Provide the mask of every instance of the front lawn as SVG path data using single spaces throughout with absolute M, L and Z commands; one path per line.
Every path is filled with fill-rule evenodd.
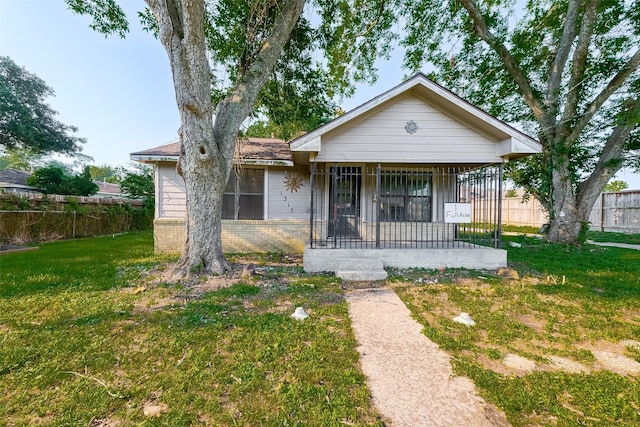
M 46 425 L 120 426 L 131 425 L 319 425 L 382 425 L 372 406 L 358 362 L 358 355 L 340 285 L 329 276 L 307 276 L 289 259 L 282 258 L 253 278 L 221 277 L 204 280 L 189 289 L 152 279 L 162 273 L 153 270 L 171 258 L 153 256 L 151 233 L 134 233 L 125 235 L 44 244 L 36 251 L 0 256 L 0 421 L 15 426 Z M 304 306 L 311 316 L 302 323 L 289 317 L 296 306 Z M 268 256 L 261 261 L 273 263 Z
M 236 265 L 253 262 L 261 266 L 254 277 L 222 276 L 203 279 L 190 286 L 170 285 L 161 280 L 163 266 L 174 258 L 153 256 L 151 233 L 133 233 L 125 235 L 43 244 L 40 250 L 0 256 L 0 421 L 15 426 L 48 425 L 122 426 L 127 425 L 319 425 L 384 425 L 370 403 L 341 287 L 334 276 L 303 274 L 299 258 L 279 255 L 229 256 Z M 504 240 L 519 242 L 521 247 L 508 246 L 510 265 L 520 273 L 518 280 L 503 280 L 492 273 L 462 270 L 392 270 L 390 283 L 424 326 L 424 334 L 453 356 L 454 371 L 471 378 L 484 398 L 502 408 L 513 425 L 553 425 L 640 426 L 640 251 L 586 245 L 582 247 L 551 245 L 527 236 L 508 236 Z M 476 320 L 476 326 L 468 327 L 451 320 L 464 310 Z M 289 318 L 296 306 L 303 306 L 312 315 L 302 323 Z
M 510 264 L 521 275 L 519 280 L 504 280 L 490 273 L 456 270 L 439 272 L 418 270 L 396 272 L 394 287 L 417 319 L 425 325 L 424 334 L 454 357 L 454 372 L 472 378 L 482 396 L 504 410 L 512 425 L 607 426 L 615 425 L 640 426 L 640 296 L 640 251 L 585 245 L 581 247 L 545 244 L 538 239 L 516 236 L 505 238 L 520 243 L 521 247 L 508 247 Z M 468 312 L 477 324 L 471 328 L 452 321 L 461 312 Z

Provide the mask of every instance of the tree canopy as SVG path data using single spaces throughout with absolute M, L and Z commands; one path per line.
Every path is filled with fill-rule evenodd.
M 61 153 L 73 153 L 80 150 L 80 145 L 86 141 L 73 135 L 77 130 L 75 127 L 66 125 L 56 119 L 57 113 L 46 103 L 46 99 L 54 94 L 53 90 L 40 78 L 17 65 L 9 57 L 0 57 L 0 146 L 8 149 L 19 148 L 29 149 L 34 153 L 56 152 Z
M 89 165 L 89 170 L 91 177 L 94 181 L 99 181 L 111 183 L 118 183 L 122 180 L 125 173 L 124 169 L 120 167 L 115 167 L 105 164 L 99 166 L 95 165 Z
M 607 184 L 604 189 L 605 192 L 620 192 L 618 191 L 624 190 L 628 188 L 628 186 L 627 182 L 620 180 L 613 180 L 608 183 Z
M 75 174 L 70 173 L 63 165 L 57 164 L 52 164 L 38 169 L 27 180 L 27 184 L 44 189 L 47 194 L 53 194 L 83 196 L 89 196 L 98 192 L 99 188 L 92 180 L 89 171 L 89 167 L 85 167 L 81 173 Z
M 134 170 L 126 170 L 122 179 L 119 184 L 122 192 L 126 197 L 148 199 L 154 199 L 155 192 L 152 169 L 151 167 L 144 165 L 140 165 Z
M 13 148 L 15 149 L 5 149 L 0 151 L 0 170 L 11 169 L 27 171 L 31 171 L 36 165 L 44 163 L 45 156 L 40 153 L 34 153 L 30 150 L 26 149 Z
M 576 241 L 597 196 L 612 176 L 623 166 L 639 166 L 640 134 L 638 126 L 640 119 L 640 2 L 623 0 L 562 0 L 477 2 L 473 0 L 406 0 L 407 35 L 403 42 L 407 48 L 406 65 L 414 70 L 427 62 L 434 64 L 438 70 L 431 76 L 490 113 L 537 137 L 543 146 L 544 153 L 527 161 L 508 166 L 509 177 L 541 201 L 551 214 L 550 240 L 569 242 Z

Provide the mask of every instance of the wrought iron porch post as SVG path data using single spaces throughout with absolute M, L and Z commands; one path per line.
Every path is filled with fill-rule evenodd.
M 310 248 L 314 248 L 314 193 L 316 165 L 315 161 L 311 165 L 311 169 L 310 188 L 311 192 L 310 209 L 310 238 L 309 240 L 310 244 Z
M 376 248 L 380 249 L 380 232 L 381 222 L 380 213 L 381 215 L 380 202 L 381 170 L 381 165 L 379 162 L 377 166 L 376 183 L 376 191 L 375 195 L 376 207 Z
M 497 234 L 495 243 L 495 247 L 499 249 L 501 248 L 501 233 L 502 211 L 502 191 L 503 169 L 503 164 L 500 164 L 498 174 L 498 189 L 497 212 L 497 225 L 496 230 Z
M 331 217 L 333 232 L 333 248 L 335 249 L 337 246 L 337 221 L 338 211 L 337 213 L 338 206 L 338 202 L 336 198 L 337 194 L 337 181 L 338 167 L 337 163 L 334 163 L 333 171 L 331 179 L 332 179 L 332 195 L 331 199 L 333 202 L 333 206 L 331 206 L 331 211 L 332 219 Z

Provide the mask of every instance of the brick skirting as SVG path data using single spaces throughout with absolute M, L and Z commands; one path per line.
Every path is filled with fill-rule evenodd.
M 223 227 L 222 238 L 224 251 L 228 253 L 273 252 L 279 252 L 295 254 L 303 253 L 305 243 L 308 239 L 309 231 L 309 222 L 304 220 L 222 220 Z M 184 240 L 184 219 L 154 219 L 154 249 L 156 254 L 163 254 L 180 253 Z

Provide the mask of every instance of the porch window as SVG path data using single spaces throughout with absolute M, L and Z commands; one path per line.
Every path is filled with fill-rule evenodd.
M 264 219 L 264 170 L 260 169 L 243 169 L 237 173 L 232 170 L 229 180 L 225 189 L 222 212 L 222 219 L 249 220 L 260 220 Z
M 399 221 L 432 222 L 432 174 L 427 172 L 411 171 L 382 171 L 381 177 L 380 194 L 381 221 Z

